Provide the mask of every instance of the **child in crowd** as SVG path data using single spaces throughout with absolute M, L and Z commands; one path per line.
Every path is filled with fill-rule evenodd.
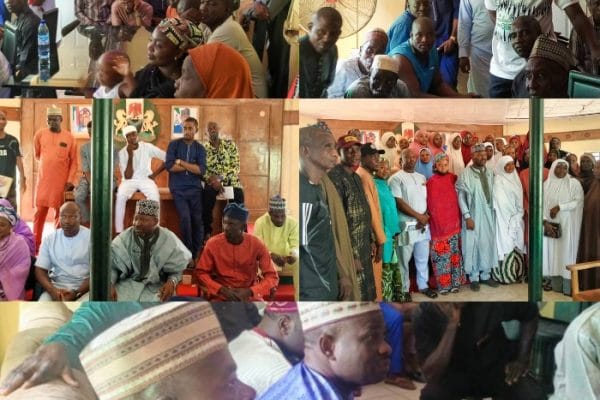
M 113 99 L 127 97 L 133 88 L 132 76 L 129 71 L 130 67 L 130 60 L 126 53 L 116 50 L 112 50 L 101 55 L 97 62 L 97 72 L 96 77 L 101 86 L 94 92 L 93 97 L 99 99 Z

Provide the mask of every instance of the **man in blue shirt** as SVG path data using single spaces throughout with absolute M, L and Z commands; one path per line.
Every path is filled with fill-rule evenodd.
M 198 122 L 194 117 L 189 117 L 183 121 L 183 138 L 171 141 L 168 146 L 166 157 L 166 167 L 169 172 L 169 188 L 172 193 L 176 209 L 179 216 L 182 241 L 191 252 L 194 259 L 198 257 L 204 238 L 204 231 L 202 215 L 202 188 L 201 179 L 206 169 L 206 151 L 203 145 L 195 140 L 195 136 L 198 130 Z

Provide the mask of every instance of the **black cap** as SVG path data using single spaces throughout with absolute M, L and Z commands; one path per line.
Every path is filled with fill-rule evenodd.
M 361 146 L 361 155 L 383 154 L 385 154 L 385 150 L 378 149 L 371 143 L 366 143 Z

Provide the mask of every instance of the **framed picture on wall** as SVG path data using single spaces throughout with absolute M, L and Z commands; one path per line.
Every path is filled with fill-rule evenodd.
M 187 118 L 192 117 L 198 120 L 198 107 L 182 106 L 172 106 L 171 123 L 171 131 L 172 139 L 178 139 L 183 137 L 183 123 Z
M 71 133 L 81 135 L 87 135 L 87 127 L 88 123 L 92 121 L 92 105 L 80 105 L 70 105 L 70 129 Z

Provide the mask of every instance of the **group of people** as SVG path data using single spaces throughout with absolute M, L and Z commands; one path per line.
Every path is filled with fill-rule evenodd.
M 483 0 L 407 0 L 405 11 L 385 30 L 379 27 L 364 33 L 357 55 L 338 61 L 337 41 L 342 31 L 342 16 L 334 7 L 324 7 L 317 10 L 308 25 L 309 33 L 300 39 L 300 98 L 391 98 L 414 97 L 484 97 L 501 98 L 529 97 L 568 98 L 569 71 L 577 69 L 595 75 L 600 54 L 600 40 L 597 31 L 599 15 L 597 2 L 587 1 L 593 17 L 587 18 L 579 2 L 555 0 L 555 4 L 563 10 L 573 26 L 569 45 L 558 39 L 552 23 L 552 0 L 503 1 Z M 468 74 L 467 93 L 458 93 L 457 88 L 459 70 Z
M 105 303 L 91 302 L 82 305 L 67 323 L 45 340 L 39 348 L 8 375 L 0 387 L 0 393 L 10 399 L 40 399 L 52 395 L 58 398 L 82 399 L 168 398 L 187 399 L 352 399 L 364 386 L 384 381 L 409 347 L 415 352 L 426 383 L 420 393 L 422 399 L 455 399 L 487 396 L 535 400 L 548 398 L 541 384 L 528 373 L 538 322 L 538 310 L 534 303 L 423 303 L 404 311 L 391 304 L 367 302 L 276 302 L 267 304 L 261 319 L 254 303 L 231 303 L 177 302 L 158 305 L 147 303 Z M 584 398 L 598 396 L 597 361 L 593 356 L 599 308 L 596 304 L 585 311 L 571 324 L 556 351 L 558 368 L 555 378 L 555 398 L 570 398 L 577 393 Z M 406 347 L 402 321 L 409 318 L 416 344 Z
M 358 299 L 362 300 L 411 301 L 409 271 L 410 260 L 414 260 L 417 290 L 430 298 L 457 292 L 469 279 L 471 291 L 479 291 L 481 283 L 491 287 L 523 281 L 527 272 L 527 234 L 529 187 L 529 149 L 519 136 L 511 137 L 510 144 L 502 137 L 486 136 L 484 143 L 468 130 L 448 135 L 418 130 L 412 142 L 391 132 L 384 133 L 379 140 L 381 148 L 363 141 L 354 129 L 336 140 L 326 126 L 322 124 L 300 129 L 301 235 L 300 300 Z M 578 261 L 592 261 L 598 258 L 597 246 L 599 234 L 594 217 L 598 215 L 598 198 L 595 191 L 600 175 L 599 162 L 588 152 L 583 157 L 581 167 L 573 167 L 581 177 L 568 175 L 569 163 L 562 158 L 551 162 L 551 154 L 560 154 L 560 140 L 552 137 L 548 154 L 551 166 L 544 178 L 544 288 L 570 294 L 570 273 L 566 267 Z M 586 287 L 599 287 L 595 275 L 584 279 Z M 586 186 L 585 209 L 582 183 Z M 430 282 L 430 265 L 435 283 Z
M 241 3 L 236 0 L 217 0 L 210 2 L 195 0 L 174 0 L 164 3 L 141 0 L 74 0 L 75 14 L 82 34 L 90 37 L 90 58 L 97 63 L 94 98 L 154 97 L 169 98 L 177 97 L 188 98 L 284 98 L 288 92 L 290 45 L 284 37 L 284 27 L 291 5 L 291 0 L 256 1 L 244 15 L 234 16 Z M 54 4 L 35 4 L 30 7 L 27 0 L 5 1 L 7 21 L 12 13 L 16 16 L 15 25 L 16 44 L 14 66 L 0 54 L 0 83 L 6 83 L 12 75 L 15 82 L 20 82 L 28 76 L 38 73 L 37 32 L 41 17 L 35 14 L 39 5 L 47 12 Z M 134 34 L 121 32 L 147 28 L 153 32 L 148 47 L 148 64 L 138 71 L 131 71 L 129 56 L 120 48 L 119 41 L 130 40 Z M 242 25 L 251 20 L 256 21 L 256 30 L 250 40 Z M 38 88 L 35 97 L 56 97 L 56 93 L 45 92 Z M 263 67 L 263 58 L 268 58 L 268 68 Z M 15 88 L 11 95 L 18 94 Z
M 244 194 L 239 177 L 240 161 L 238 150 L 233 141 L 219 137 L 219 125 L 209 121 L 207 128 L 209 140 L 203 144 L 197 141 L 198 121 L 190 117 L 183 122 L 183 137 L 170 142 L 166 152 L 147 142 L 139 141 L 137 127 L 129 125 L 122 131 L 128 143 L 117 154 L 121 180 L 116 190 L 115 211 L 115 237 L 112 244 L 112 297 L 122 300 L 165 300 L 174 295 L 184 269 L 197 267 L 196 274 L 203 290 L 201 295 L 207 299 L 238 300 L 269 298 L 274 295 L 278 285 L 278 269 L 291 268 L 297 281 L 298 243 L 298 223 L 287 215 L 286 202 L 279 194 L 270 199 L 267 213 L 256 220 L 253 235 L 246 233 L 249 213 L 244 206 Z M 3 228 L 0 237 L 4 256 L 0 261 L 0 284 L 6 300 L 23 299 L 25 284 L 31 268 L 42 290 L 40 300 L 71 300 L 86 299 L 89 288 L 90 264 L 90 219 L 89 206 L 91 167 L 90 141 L 80 147 L 82 175 L 76 188 L 77 162 L 77 146 L 71 133 L 62 128 L 62 108 L 53 106 L 47 109 L 49 128 L 38 131 L 34 137 L 35 153 L 39 166 L 35 190 L 35 211 L 32 232 L 18 216 L 14 196 L 2 200 L 0 219 Z M 179 219 L 180 239 L 168 229 L 160 226 L 160 197 L 157 185 L 153 179 L 165 168 L 169 173 L 169 187 Z M 18 142 L 14 137 L 4 133 L 0 152 L 0 169 L 9 176 L 16 177 L 16 167 L 23 164 Z M 222 234 L 213 234 L 213 212 L 218 196 L 229 199 L 223 213 Z M 127 200 L 138 190 L 147 198 L 137 202 L 132 225 L 125 230 L 125 213 Z M 45 221 L 50 208 L 54 209 L 56 230 L 42 239 Z M 75 202 L 64 202 L 65 191 L 73 190 Z M 154 157 L 162 160 L 161 166 L 153 173 L 151 164 Z M 14 194 L 15 181 L 9 191 Z M 91 122 L 87 129 L 92 134 Z M 226 189 L 232 193 L 225 196 Z

